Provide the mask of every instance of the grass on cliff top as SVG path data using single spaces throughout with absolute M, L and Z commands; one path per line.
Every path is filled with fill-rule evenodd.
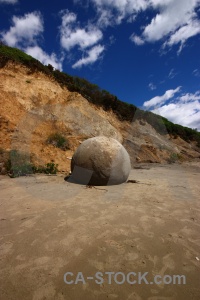
M 12 48 L 4 45 L 0 45 L 0 54 L 5 57 L 15 61 L 23 62 L 32 61 L 37 61 L 32 56 L 28 55 L 25 53 L 16 48 Z
M 48 75 L 52 75 L 51 72 L 47 66 L 45 66 L 40 62 L 36 59 L 20 50 L 16 48 L 14 48 L 7 46 L 0 42 L 0 67 L 2 67 L 9 61 L 15 61 L 21 63 L 29 68 L 33 71 L 37 70 L 42 72 Z

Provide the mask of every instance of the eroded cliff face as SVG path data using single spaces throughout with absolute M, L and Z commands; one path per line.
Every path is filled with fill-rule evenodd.
M 172 153 L 178 153 L 182 160 L 198 158 L 200 155 L 196 147 L 183 141 L 179 138 L 173 141 L 167 134 L 164 136 L 159 135 L 150 125 L 145 122 L 133 121 L 131 124 L 127 122 L 120 122 L 113 112 L 106 112 L 101 108 L 91 104 L 78 93 L 69 92 L 66 88 L 63 88 L 51 78 L 41 73 L 37 72 L 32 73 L 29 69 L 19 64 L 9 62 L 6 66 L 0 69 L 0 163 L 5 161 L 8 157 L 11 150 L 15 149 L 29 154 L 32 162 L 37 165 L 43 165 L 53 160 L 58 166 L 58 170 L 66 172 L 70 170 L 70 160 L 66 157 L 71 157 L 74 151 L 83 140 L 90 137 L 101 135 L 114 138 L 124 144 L 130 154 L 132 162 L 166 162 Z M 69 143 L 69 149 L 65 151 L 47 143 L 46 141 L 51 134 L 57 132 L 65 136 Z
M 64 171 L 69 170 L 70 161 L 66 158 L 71 156 L 81 141 L 89 137 L 100 135 L 104 135 L 109 137 L 113 137 L 121 142 L 124 140 L 118 128 L 120 124 L 116 117 L 91 104 L 79 94 L 70 92 L 66 89 L 61 87 L 52 79 L 41 73 L 31 73 L 30 70 L 18 64 L 9 63 L 4 68 L 0 69 L 0 130 L 0 135 L 1 153 L 4 149 L 7 153 L 12 149 L 30 153 L 31 158 L 34 164 L 44 164 L 53 160 L 59 165 L 59 169 Z M 65 136 L 69 142 L 70 148 L 67 152 L 46 143 L 49 135 L 58 132 Z

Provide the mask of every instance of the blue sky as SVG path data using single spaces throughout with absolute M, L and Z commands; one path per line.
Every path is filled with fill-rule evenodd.
M 25 0 L 0 0 L 0 39 L 11 46 L 19 48 L 46 64 L 50 63 L 56 68 L 72 75 L 83 77 L 116 95 L 119 99 L 136 105 L 141 108 L 153 111 L 166 117 L 176 123 L 200 130 L 200 0 L 72 0 L 53 0 L 49 2 L 42 0 L 29 1 Z

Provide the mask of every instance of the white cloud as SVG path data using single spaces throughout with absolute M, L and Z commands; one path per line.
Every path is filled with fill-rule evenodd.
M 191 37 L 196 35 L 200 33 L 200 23 L 198 19 L 198 16 L 195 10 L 198 6 L 200 2 L 199 0 L 161 0 L 148 0 L 148 8 L 152 8 L 157 11 L 156 15 L 151 21 L 144 29 L 140 37 L 141 40 L 147 42 L 155 42 L 161 40 L 165 38 L 164 47 L 168 46 L 171 47 L 176 44 L 180 43 L 181 45 L 179 49 L 180 53 L 185 42 Z M 137 40 L 132 39 L 137 45 Z
M 178 98 L 181 102 L 186 102 L 200 100 L 200 91 L 197 91 L 197 92 L 193 94 L 191 93 L 187 93 Z
M 88 50 L 87 55 L 87 56 L 82 58 L 75 63 L 72 67 L 75 68 L 79 68 L 83 66 L 84 65 L 92 64 L 93 63 L 97 61 L 105 49 L 104 46 L 98 45 L 96 47 L 95 45 L 92 49 Z
M 127 17 L 129 21 L 135 19 L 135 15 L 140 11 L 146 9 L 148 5 L 148 1 L 144 0 L 89 0 L 92 2 L 96 9 L 98 13 L 98 25 L 104 27 L 111 25 L 111 26 L 114 25 L 119 24 Z
M 145 0 L 92 0 L 93 3 L 98 7 L 105 7 L 109 8 L 114 9 L 120 12 L 125 12 L 128 14 L 132 13 L 134 11 L 138 11 L 147 7 L 147 1 Z
M 159 40 L 171 32 L 176 31 L 179 27 L 191 22 L 195 15 L 194 10 L 200 0 L 189 0 L 191 1 L 185 0 L 168 0 L 163 1 L 151 0 L 152 7 L 160 10 L 160 12 L 154 17 L 149 25 L 147 25 L 143 33 L 147 41 L 155 41 Z
M 135 13 L 133 16 L 132 14 L 129 18 L 128 16 L 127 23 L 133 23 L 136 19 L 137 15 Z
M 113 15 L 111 11 L 106 9 L 98 9 L 98 16 L 99 14 L 97 24 L 99 27 L 105 28 L 113 24 Z M 118 24 L 118 21 L 115 19 L 114 23 Z
M 174 123 L 183 125 L 184 126 L 192 128 L 197 128 L 200 132 L 200 90 L 195 93 L 187 93 L 183 94 L 179 97 L 174 98 L 175 93 L 179 91 L 180 87 L 174 90 L 167 91 L 164 95 L 160 97 L 156 97 L 150 100 L 151 102 L 149 106 L 148 105 L 145 107 L 151 107 L 151 111 L 164 117 L 168 119 Z M 165 103 L 170 99 L 171 99 L 171 103 Z M 155 106 L 159 103 L 159 107 Z
M 63 58 L 59 59 L 57 57 L 55 53 L 53 53 L 50 55 L 49 55 L 45 52 L 38 46 L 32 46 L 34 47 L 29 47 L 25 49 L 25 52 L 30 55 L 37 59 L 38 60 L 42 63 L 46 65 L 50 64 L 56 69 L 62 70 L 62 66 Z
M 200 73 L 198 69 L 194 69 L 196 70 L 193 70 L 192 74 L 196 77 L 200 77 Z
M 28 54 L 39 60 L 42 63 L 46 65 L 50 64 L 57 69 L 62 70 L 62 66 L 63 58 L 58 59 L 55 53 L 53 53 L 50 55 L 43 51 L 38 45 L 38 39 L 41 37 L 44 30 L 43 23 L 42 15 L 38 12 L 32 12 L 20 17 L 13 16 L 12 21 L 12 25 L 9 30 L 1 33 L 2 40 L 8 45 L 13 47 L 17 47 L 21 49 Z
M 150 82 L 148 86 L 149 88 L 149 89 L 153 91 L 154 89 L 155 91 L 156 87 L 151 81 L 151 84 Z
M 133 42 L 137 45 L 143 45 L 145 43 L 143 39 L 140 37 L 134 34 L 133 33 L 130 37 L 130 40 Z
M 75 13 L 71 12 L 68 11 L 68 10 L 64 10 L 59 13 L 62 15 L 62 26 L 65 26 L 71 23 L 73 23 L 77 21 L 77 15 Z
M 32 12 L 32 13 L 25 14 L 23 17 L 19 17 L 13 16 L 12 21 L 13 24 L 7 32 L 3 32 L 1 33 L 2 39 L 4 42 L 10 46 L 15 47 L 19 47 L 23 45 L 29 45 L 36 44 L 37 39 L 39 35 L 43 32 L 43 21 L 41 16 L 40 13 L 36 12 Z
M 134 22 L 136 19 L 139 13 L 144 12 L 148 9 L 151 9 L 156 14 L 145 27 L 144 26 L 140 35 L 133 33 L 130 37 L 131 41 L 138 45 L 142 45 L 146 42 L 154 42 L 163 40 L 163 47 L 171 47 L 179 43 L 180 45 L 178 52 L 179 54 L 182 50 L 185 43 L 188 39 L 200 33 L 200 24 L 196 10 L 200 2 L 199 0 L 89 0 L 93 5 L 96 10 L 97 16 L 97 22 L 98 26 L 104 28 L 108 26 L 120 25 L 125 20 L 128 22 Z
M 165 102 L 170 99 L 174 97 L 174 95 L 180 91 L 181 87 L 180 86 L 175 89 L 168 90 L 161 96 L 157 96 L 149 100 L 144 102 L 143 106 L 146 108 L 149 108 L 157 105 L 160 106 Z
M 79 46 L 82 50 L 92 46 L 96 44 L 102 39 L 103 35 L 101 31 L 96 27 L 95 26 L 90 24 L 85 28 L 80 28 L 77 22 L 77 16 L 74 14 L 69 12 L 69 11 L 66 11 L 62 12 L 62 24 L 60 28 L 61 44 L 61 45 L 64 49 L 68 51 L 74 47 Z
M 169 73 L 168 77 L 169 79 L 173 79 L 177 74 L 174 69 L 175 68 L 172 68 Z
M 191 20 L 191 22 L 183 26 L 179 29 L 173 34 L 171 35 L 169 39 L 165 44 L 166 45 L 171 46 L 179 43 L 184 44 L 186 40 L 200 33 L 200 22 L 196 20 Z
M 165 117 L 174 123 L 182 125 L 188 127 L 193 128 L 197 128 L 200 132 L 200 102 L 198 101 L 190 101 L 192 102 L 182 103 L 179 102 L 175 103 L 171 103 L 167 105 L 163 105 L 162 107 L 151 111 L 153 112 L 160 115 Z
M 19 1 L 17 0 L 0 0 L 0 5 L 2 3 L 11 4 L 15 4 Z
M 89 23 L 85 28 L 82 28 L 77 20 L 77 15 L 67 10 L 63 10 L 65 11 L 61 11 L 62 23 L 60 27 L 60 42 L 63 49 L 69 51 L 75 47 L 78 47 L 78 50 L 80 50 L 84 56 L 75 63 L 73 64 L 72 68 L 79 68 L 87 65 L 92 64 L 98 60 L 105 49 L 105 47 L 97 43 L 103 38 L 103 34 L 101 30 L 96 27 L 96 26 Z
M 130 40 L 140 47 L 142 44 L 149 42 L 151 43 L 159 41 L 163 42 L 163 48 L 168 47 L 170 48 L 176 44 L 180 44 L 179 46 L 178 55 L 182 50 L 187 40 L 192 37 L 200 33 L 200 23 L 197 11 L 197 9 L 200 4 L 200 0 L 88 0 L 87 3 L 92 3 L 96 11 L 96 23 L 100 28 L 104 28 L 121 24 L 125 20 L 128 22 L 133 23 L 139 14 L 149 10 L 154 14 L 149 23 L 141 28 L 141 34 L 135 33 L 135 32 L 130 36 Z M 77 3 L 82 2 L 79 0 L 73 0 Z M 147 20 L 146 15 L 143 19 Z

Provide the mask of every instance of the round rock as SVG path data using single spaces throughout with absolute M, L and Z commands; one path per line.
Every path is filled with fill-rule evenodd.
M 103 136 L 97 136 L 99 137 L 90 138 L 86 140 L 78 147 L 73 156 L 71 162 L 71 172 L 72 170 L 71 180 L 81 184 L 92 185 L 113 185 L 120 184 L 126 181 L 129 175 L 131 168 L 130 158 L 125 148 L 116 140 L 112 138 L 108 138 Z

